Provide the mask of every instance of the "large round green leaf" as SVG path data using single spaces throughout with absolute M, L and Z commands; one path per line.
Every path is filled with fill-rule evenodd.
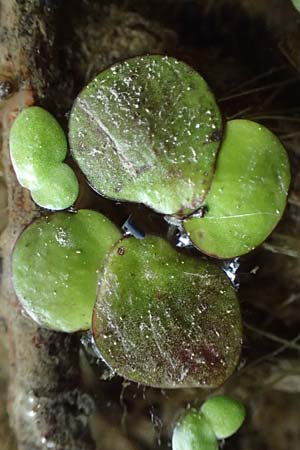
M 290 178 L 290 172 L 288 158 L 284 148 L 276 136 L 266 128 L 259 124 L 246 120 L 235 120 L 228 122 L 224 139 L 218 157 L 216 170 L 212 184 L 203 206 L 206 212 L 203 217 L 196 215 L 185 221 L 185 229 L 196 247 L 205 253 L 220 258 L 230 258 L 247 253 L 263 242 L 274 228 L 280 219 L 285 209 Z
M 174 429 L 172 439 L 172 450 L 218 450 L 219 448 L 215 434 L 206 418 L 198 411 L 194 409 L 191 409 L 183 416 Z
M 71 112 L 69 128 L 69 135 L 72 153 L 90 183 L 96 191 L 109 198 L 143 203 L 161 213 L 170 214 L 183 214 L 186 209 L 193 210 L 199 206 L 209 188 L 214 168 L 214 163 L 222 134 L 222 123 L 220 113 L 213 95 L 202 77 L 186 64 L 171 57 L 152 55 L 133 58 L 115 65 L 99 74 L 78 96 Z
M 239 308 L 234 290 L 225 274 L 216 266 L 194 257 L 181 254 L 161 238 L 149 236 L 143 240 L 129 238 L 121 240 L 112 250 L 106 260 L 105 269 L 100 278 L 100 284 L 93 316 L 93 332 L 95 341 L 104 360 L 115 372 L 129 379 L 143 384 L 166 388 L 185 387 L 211 387 L 221 385 L 233 371 L 238 361 L 241 344 L 241 324 Z
M 92 310 L 95 302 L 98 273 L 108 249 L 121 237 L 120 233 L 110 221 L 99 213 L 87 210 L 82 210 L 77 213 L 58 213 L 36 220 L 22 233 L 14 249 L 12 264 L 14 285 L 19 298 L 24 308 L 32 318 L 42 325 L 59 331 L 70 332 L 89 328 L 91 324 Z

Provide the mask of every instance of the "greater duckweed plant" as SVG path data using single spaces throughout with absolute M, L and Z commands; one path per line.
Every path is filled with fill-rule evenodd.
M 205 401 L 200 410 L 194 409 L 188 410 L 176 425 L 173 432 L 172 445 L 172 450 L 217 450 L 219 447 L 218 440 L 222 440 L 227 438 L 234 434 L 242 425 L 245 419 L 246 413 L 244 405 L 239 401 L 227 395 L 219 395 L 221 396 L 210 397 Z
M 118 63 L 98 75 L 78 96 L 70 113 L 69 134 L 71 152 L 89 182 L 98 193 L 113 199 L 143 203 L 153 209 L 180 222 L 196 247 L 206 254 L 221 258 L 235 257 L 250 251 L 263 241 L 277 224 L 284 210 L 290 178 L 289 165 L 285 150 L 279 141 L 269 130 L 253 122 L 240 119 L 226 123 L 224 140 L 222 117 L 213 95 L 203 78 L 186 64 L 173 58 L 149 54 Z M 154 386 L 165 387 L 217 386 L 225 381 L 237 365 L 241 344 L 241 318 L 235 292 L 223 272 L 206 260 L 178 252 L 162 238 L 147 236 L 143 241 L 130 238 L 120 240 L 121 234 L 108 219 L 93 211 L 55 213 L 40 219 L 27 228 L 17 242 L 13 256 L 13 275 L 17 294 L 28 313 L 41 324 L 52 329 L 69 332 L 90 328 L 93 313 L 93 333 L 100 353 L 114 371 L 129 379 Z M 13 125 L 10 138 L 11 157 L 20 183 L 31 190 L 33 199 L 40 205 L 54 210 L 67 208 L 74 202 L 78 193 L 78 183 L 72 170 L 63 163 L 67 149 L 66 139 L 61 128 L 51 115 L 39 107 L 24 109 Z M 208 430 L 205 417 L 201 412 L 201 428 Z M 206 449 L 215 448 L 213 440 L 208 440 Z
M 221 115 L 212 93 L 202 78 L 184 63 L 173 58 L 152 55 L 130 59 L 115 65 L 99 74 L 77 97 L 70 115 L 69 135 L 72 154 L 96 191 L 112 199 L 140 202 L 161 213 L 183 217 L 185 229 L 196 247 L 206 254 L 219 258 L 231 258 L 249 252 L 265 240 L 279 221 L 284 211 L 290 179 L 289 164 L 285 149 L 275 135 L 264 127 L 252 121 L 240 120 L 231 121 L 226 124 L 224 140 Z

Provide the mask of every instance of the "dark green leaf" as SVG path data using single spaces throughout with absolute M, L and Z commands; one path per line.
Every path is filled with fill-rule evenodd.
M 104 359 L 113 370 L 126 378 L 143 384 L 166 388 L 183 387 L 214 387 L 222 384 L 233 371 L 238 361 L 241 344 L 241 325 L 239 307 L 234 290 L 225 274 L 215 266 L 197 258 L 180 254 L 165 241 L 157 237 L 148 237 L 142 241 L 131 238 L 123 239 L 114 247 L 106 261 L 105 269 L 101 278 L 93 318 L 93 331 L 96 343 Z

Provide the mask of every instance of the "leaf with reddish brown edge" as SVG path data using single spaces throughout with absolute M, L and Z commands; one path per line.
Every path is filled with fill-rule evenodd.
M 100 284 L 93 316 L 93 332 L 96 344 L 104 360 L 117 374 L 139 383 L 164 388 L 189 387 L 215 387 L 221 385 L 234 371 L 239 357 L 241 345 L 241 323 L 239 307 L 234 290 L 225 274 L 216 266 L 201 259 L 180 253 L 160 237 L 149 236 L 143 240 L 128 238 L 118 242 L 107 257 L 104 271 L 99 280 Z

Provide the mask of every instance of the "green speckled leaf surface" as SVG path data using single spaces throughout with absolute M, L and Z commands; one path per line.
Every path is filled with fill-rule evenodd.
M 65 135 L 62 129 L 54 117 L 47 111 L 39 107 L 30 107 L 23 110 L 15 120 L 12 127 L 10 135 L 10 145 L 11 157 L 18 179 L 23 186 L 33 190 L 40 187 L 41 179 L 43 179 L 46 172 L 58 163 L 65 159 L 67 152 L 67 143 Z
M 171 57 L 151 55 L 131 59 L 115 65 L 99 74 L 77 97 L 70 116 L 69 135 L 71 150 L 75 159 L 90 183 L 96 191 L 109 198 L 143 203 L 156 211 L 167 214 L 181 214 L 186 210 L 193 210 L 199 206 L 210 185 L 216 156 L 222 134 L 222 119 L 213 95 L 202 77 L 188 65 Z
M 205 200 L 204 204 L 207 211 L 204 217 L 192 217 L 185 221 L 185 228 L 193 243 L 204 253 L 221 258 L 230 258 L 247 253 L 263 242 L 272 231 L 280 219 L 286 206 L 287 196 L 290 180 L 290 172 L 287 154 L 281 143 L 273 133 L 261 125 L 247 120 L 234 120 L 228 122 L 223 142 L 218 157 L 215 175 L 209 192 Z
M 81 210 L 77 213 L 68 213 L 62 212 L 53 214 L 33 222 L 21 235 L 15 247 L 12 260 L 13 278 L 17 294 L 24 308 L 32 318 L 42 325 L 59 331 L 70 332 L 90 328 L 93 308 L 96 296 L 97 277 L 105 256 L 110 247 L 120 238 L 120 233 L 114 225 L 106 218 L 97 212 L 86 210 Z
M 79 192 L 79 187 L 77 179 L 72 169 L 67 165 L 62 163 L 66 157 L 67 151 L 67 141 L 63 130 L 56 120 L 49 112 L 38 106 L 32 106 L 24 109 L 16 118 L 11 129 L 10 136 L 10 153 L 13 166 L 18 180 L 22 186 L 30 190 L 34 201 L 39 205 L 45 208 L 56 210 L 60 210 L 68 208 L 75 202 Z
M 143 384 L 166 388 L 187 387 L 209 387 L 221 385 L 233 371 L 238 361 L 241 344 L 241 325 L 239 307 L 234 290 L 225 274 L 216 266 L 193 257 L 182 254 L 171 247 L 169 243 L 158 237 L 150 236 L 141 241 L 131 238 L 124 239 L 117 243 L 107 258 L 104 271 L 100 278 L 100 284 L 93 316 L 93 332 L 96 344 L 103 358 L 114 371 L 126 378 Z
M 62 210 L 70 207 L 75 201 L 78 195 L 79 191 L 78 181 L 74 172 L 67 164 L 62 163 L 50 169 L 39 189 L 37 189 L 31 192 L 32 199 L 39 205 L 45 208 L 49 209 Z

